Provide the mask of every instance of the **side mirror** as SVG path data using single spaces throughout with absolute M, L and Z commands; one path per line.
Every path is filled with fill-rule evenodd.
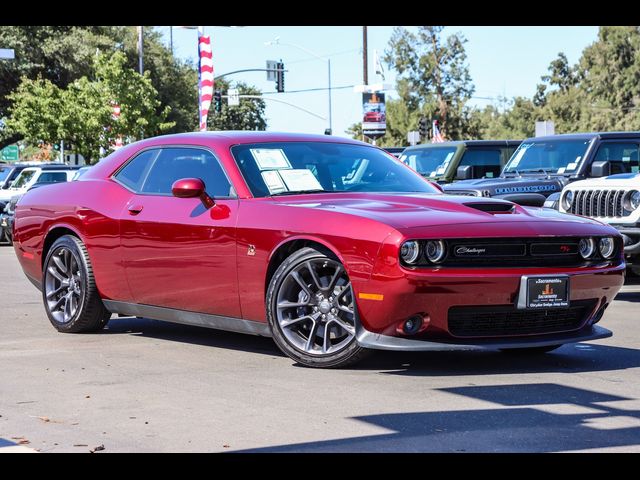
M 475 176 L 475 167 L 472 165 L 467 165 L 465 166 L 460 166 L 457 168 L 456 175 L 456 179 L 458 180 L 462 180 L 473 179 Z
M 605 177 L 611 175 L 611 163 L 608 161 L 600 161 L 594 162 L 591 166 L 591 177 Z
M 172 186 L 172 195 L 178 198 L 193 198 L 198 197 L 207 209 L 212 208 L 215 204 L 214 200 L 207 194 L 205 189 L 206 187 L 204 182 L 198 178 L 184 178 L 174 182 Z

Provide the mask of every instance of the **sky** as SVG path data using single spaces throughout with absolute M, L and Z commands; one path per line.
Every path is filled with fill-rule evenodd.
M 297 26 L 233 27 L 204 26 L 205 33 L 211 37 L 215 75 L 248 68 L 265 68 L 267 60 L 282 60 L 285 65 L 285 93 L 275 93 L 275 82 L 266 80 L 266 72 L 249 72 L 228 76 L 228 80 L 242 81 L 254 85 L 265 94 L 267 130 L 323 134 L 328 125 L 329 102 L 327 90 L 296 93 L 291 91 L 315 88 L 327 89 L 328 83 L 328 58 L 331 65 L 332 99 L 332 127 L 334 135 L 348 136 L 344 131 L 351 125 L 361 120 L 362 110 L 361 94 L 354 91 L 352 86 L 363 84 L 362 41 L 362 26 Z M 577 62 L 584 48 L 596 40 L 598 27 L 590 26 L 517 27 L 465 26 L 446 26 L 442 35 L 461 32 L 468 41 L 465 45 L 471 77 L 476 89 L 471 103 L 481 107 L 496 102 L 497 97 L 532 96 L 541 76 L 546 74 L 550 62 L 556 58 L 559 52 L 564 52 L 571 64 Z M 369 26 L 368 31 L 368 43 L 369 83 L 382 82 L 381 78 L 375 74 L 373 56 L 376 49 L 381 56 L 387 46 L 394 27 L 388 26 Z M 176 57 L 197 63 L 197 31 L 173 27 L 173 47 Z M 394 73 L 385 66 L 385 80 L 392 88 L 385 93 L 388 97 L 396 99 Z M 168 46 L 170 38 L 168 26 L 155 27 L 162 35 Z M 274 100 L 291 103 L 314 114 L 303 111 Z M 265 45 L 278 37 L 280 44 Z M 405 27 L 412 31 L 416 27 Z

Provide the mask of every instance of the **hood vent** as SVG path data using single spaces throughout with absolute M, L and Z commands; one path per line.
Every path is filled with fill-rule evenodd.
M 469 203 L 464 203 L 465 206 L 478 210 L 492 214 L 511 214 L 515 212 L 515 203 L 499 202 L 471 202 Z

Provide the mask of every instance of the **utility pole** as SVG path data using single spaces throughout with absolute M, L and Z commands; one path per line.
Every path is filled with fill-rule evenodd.
M 143 26 L 139 26 L 137 27 L 138 35 L 138 45 L 139 67 L 139 71 L 140 75 L 143 75 L 144 68 L 143 65 Z
M 367 26 L 363 26 L 363 84 L 368 86 L 368 56 L 367 35 Z
M 173 51 L 173 26 L 170 26 L 170 48 L 172 56 L 173 56 L 174 52 Z

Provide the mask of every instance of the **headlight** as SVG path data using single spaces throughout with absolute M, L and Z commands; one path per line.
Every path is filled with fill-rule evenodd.
M 626 194 L 623 204 L 626 211 L 632 212 L 637 209 L 640 205 L 640 191 L 633 190 Z
M 418 259 L 420 252 L 419 243 L 416 241 L 407 241 L 402 244 L 400 252 L 400 255 L 403 261 L 409 264 L 413 263 Z
M 425 252 L 426 256 L 429 261 L 433 263 L 438 263 L 442 261 L 445 257 L 446 253 L 445 243 L 441 240 L 431 240 L 426 243 Z
M 613 237 L 604 237 L 600 239 L 598 244 L 600 253 L 604 258 L 608 259 L 612 257 L 615 251 L 615 243 Z
M 579 251 L 581 256 L 586 259 L 592 256 L 595 252 L 595 242 L 593 238 L 582 238 L 579 243 Z
M 573 191 L 568 190 L 564 195 L 562 201 L 562 206 L 564 210 L 570 210 L 573 202 L 574 195 Z

